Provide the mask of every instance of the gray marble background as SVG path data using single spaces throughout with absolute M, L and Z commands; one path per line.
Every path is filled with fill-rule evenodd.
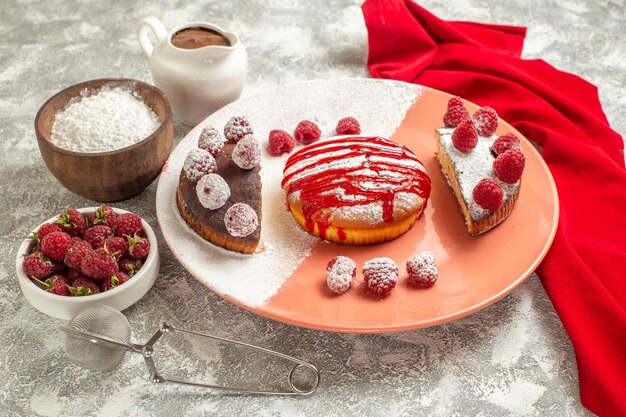
M 14 261 L 19 240 L 37 223 L 68 206 L 82 207 L 95 204 L 64 189 L 47 170 L 39 154 L 32 123 L 38 107 L 53 93 L 76 82 L 103 77 L 129 77 L 151 82 L 148 66 L 136 41 L 133 28 L 142 17 L 157 15 L 168 27 L 190 20 L 206 20 L 239 33 L 248 50 L 250 61 L 249 85 L 245 95 L 280 84 L 307 79 L 366 76 L 366 33 L 358 0 L 315 2 L 288 0 L 258 1 L 123 1 L 1 0 L 0 7 L 0 214 L 0 415 L 243 415 L 286 416 L 314 415 L 545 416 L 582 416 L 590 414 L 579 404 L 576 364 L 572 346 L 538 279 L 534 275 L 503 300 L 482 311 L 446 325 L 419 331 L 381 335 L 342 335 L 301 329 L 261 318 L 233 306 L 206 290 L 179 266 L 159 235 L 163 266 L 158 281 L 146 297 L 125 312 L 132 325 L 135 339 L 143 342 L 164 318 L 188 327 L 289 352 L 319 365 L 324 377 L 319 390 L 312 398 L 223 397 L 197 389 L 148 383 L 141 359 L 128 356 L 119 370 L 96 374 L 69 365 L 64 357 L 58 322 L 33 309 L 23 298 L 15 280 Z M 525 58 L 542 58 L 561 69 L 583 76 L 598 86 L 601 100 L 612 126 L 623 135 L 626 131 L 626 6 L 624 0 L 535 0 L 508 2 L 493 0 L 424 1 L 420 3 L 442 18 L 528 26 Z M 180 373 L 198 372 L 209 380 L 231 382 L 239 378 L 249 381 L 258 372 L 286 369 L 266 369 L 263 360 L 219 346 L 202 347 L 198 341 L 172 340 L 171 346 L 181 350 L 185 357 L 166 349 L 168 360 L 178 360 Z M 115 205 L 138 213 L 155 226 L 155 182 L 141 195 Z M 189 130 L 178 124 L 176 132 L 178 140 Z

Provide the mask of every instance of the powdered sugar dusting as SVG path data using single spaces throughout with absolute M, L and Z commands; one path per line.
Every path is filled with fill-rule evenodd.
M 483 136 L 479 136 L 477 146 L 471 152 L 464 154 L 457 150 L 452 143 L 451 135 L 454 130 L 453 128 L 439 128 L 440 139 L 444 150 L 454 164 L 458 174 L 458 182 L 464 199 L 468 204 L 468 208 L 472 219 L 479 220 L 490 215 L 492 212 L 484 209 L 474 202 L 472 194 L 474 188 L 479 181 L 485 178 L 489 179 L 497 183 L 502 189 L 504 193 L 504 204 L 512 198 L 515 194 L 520 185 L 520 181 L 514 184 L 507 184 L 501 181 L 495 176 L 492 166 L 495 159 L 490 150 L 490 148 L 496 138 L 496 134 L 488 137 Z
M 313 246 L 318 240 L 300 228 L 286 209 L 284 193 L 280 185 L 287 156 L 273 157 L 262 151 L 261 169 L 263 208 L 261 230 L 261 245 L 266 248 L 263 253 L 252 255 L 241 255 L 216 247 L 195 234 L 180 217 L 175 202 L 175 191 L 178 184 L 178 176 L 187 152 L 195 147 L 204 125 L 223 126 L 232 116 L 246 114 L 262 147 L 266 147 L 269 132 L 274 129 L 281 129 L 291 133 L 300 120 L 311 119 L 322 129 L 323 137 L 334 136 L 337 121 L 347 115 L 356 117 L 361 123 L 363 134 L 389 137 L 401 122 L 407 110 L 420 95 L 421 87 L 398 82 L 366 79 L 319 80 L 284 86 L 235 102 L 213 114 L 193 129 L 171 154 L 167 167 L 161 175 L 157 195 L 157 213 L 164 236 L 175 255 L 194 276 L 217 292 L 252 307 L 261 306 L 279 290 L 283 283 L 310 253 Z

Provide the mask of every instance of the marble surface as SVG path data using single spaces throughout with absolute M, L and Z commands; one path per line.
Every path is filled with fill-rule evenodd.
M 381 335 L 342 335 L 302 329 L 261 318 L 233 306 L 206 290 L 181 268 L 159 236 L 163 268 L 155 286 L 140 302 L 125 311 L 137 341 L 144 341 L 164 318 L 188 327 L 285 351 L 319 365 L 324 378 L 318 392 L 310 398 L 224 397 L 199 389 L 149 383 L 141 358 L 128 355 L 119 369 L 103 373 L 81 370 L 65 361 L 58 321 L 43 315 L 26 303 L 16 283 L 14 264 L 19 239 L 40 221 L 69 206 L 83 207 L 95 204 L 67 191 L 50 175 L 39 154 L 32 124 L 37 109 L 53 93 L 76 82 L 103 77 L 129 77 L 151 82 L 148 66 L 133 35 L 136 23 L 145 16 L 156 15 L 169 27 L 190 20 L 208 20 L 239 33 L 250 54 L 249 94 L 275 85 L 307 79 L 366 76 L 366 32 L 357 0 L 340 0 L 324 3 L 283 0 L 261 1 L 110 1 L 83 0 L 79 2 L 18 0 L 2 2 L 0 21 L 0 212 L 0 399 L 0 415 L 120 415 L 262 415 L 271 416 L 330 415 L 352 416 L 371 415 L 588 416 L 579 401 L 576 365 L 572 346 L 537 277 L 533 276 L 512 293 L 487 309 L 445 325 L 419 331 Z M 583 76 L 598 86 L 600 97 L 612 126 L 624 136 L 626 127 L 626 5 L 624 0 L 586 1 L 582 0 L 501 2 L 494 0 L 422 1 L 423 5 L 442 18 L 528 26 L 524 57 L 544 59 L 559 68 Z M 187 374 L 197 372 L 208 381 L 250 381 L 261 371 L 263 382 L 271 382 L 270 370 L 285 372 L 284 368 L 266 367 L 263 360 L 223 346 L 204 346 L 197 340 L 171 340 L 166 350 L 171 369 Z M 155 226 L 155 182 L 139 196 L 115 205 L 136 212 Z M 189 130 L 178 123 L 176 133 L 178 140 Z

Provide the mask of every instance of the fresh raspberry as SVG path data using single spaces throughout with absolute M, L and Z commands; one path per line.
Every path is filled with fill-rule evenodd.
M 290 153 L 295 147 L 296 143 L 295 138 L 288 133 L 284 131 L 280 130 L 272 130 L 269 134 L 269 140 L 268 144 L 267 151 L 271 156 L 278 156 L 284 153 Z
M 117 272 L 116 274 L 109 278 L 104 281 L 101 286 L 102 291 L 105 292 L 117 287 L 127 282 L 130 278 L 128 275 L 122 272 Z
M 57 274 L 59 274 L 65 276 L 69 268 L 67 267 L 63 261 L 59 261 L 61 262 L 53 262 L 52 267 L 52 275 Z
M 67 209 L 59 215 L 55 223 L 59 225 L 63 231 L 73 236 L 82 236 L 82 235 L 86 228 L 85 220 L 82 214 L 75 209 Z
M 51 232 L 42 239 L 41 246 L 41 252 L 48 258 L 53 261 L 62 261 L 72 244 L 70 236 L 64 232 L 56 231 L 58 232 Z
M 230 207 L 225 214 L 224 220 L 227 230 L 232 236 L 239 237 L 245 237 L 253 233 L 258 227 L 259 221 L 256 212 L 248 205 L 244 203 L 237 203 Z
M 466 119 L 461 122 L 452 134 L 452 142 L 455 148 L 461 152 L 468 153 L 475 148 L 478 142 L 478 134 L 476 129 L 471 119 Z
M 39 244 L 40 244 L 42 239 L 47 235 L 52 232 L 58 232 L 62 231 L 60 227 L 58 225 L 51 223 L 47 223 L 42 225 L 39 229 L 30 236 L 30 238 L 34 240 Z
M 457 127 L 460 123 L 462 121 L 469 118 L 469 112 L 465 109 L 462 98 L 458 96 L 456 96 L 449 99 L 447 107 L 447 111 L 444 115 L 443 119 L 445 127 Z
M 521 178 L 525 164 L 525 157 L 519 150 L 510 150 L 501 154 L 494 160 L 493 165 L 494 172 L 497 178 L 503 182 L 509 184 L 514 184 Z
M 64 261 L 67 266 L 72 269 L 80 269 L 81 261 L 84 256 L 89 253 L 93 250 L 92 246 L 86 241 L 81 241 L 72 245 L 65 255 Z
M 331 259 L 328 263 L 326 269 L 326 280 L 328 288 L 334 293 L 341 294 L 347 291 L 350 287 L 356 276 L 356 263 L 351 259 L 344 256 L 338 256 Z
M 102 247 L 107 249 L 106 250 L 110 253 L 118 260 L 129 255 L 129 245 L 127 239 L 123 237 L 119 236 L 113 236 L 108 238 L 102 243 Z
M 92 247 L 94 249 L 100 248 L 105 239 L 113 236 L 113 231 L 110 227 L 105 225 L 100 224 L 91 227 L 86 230 L 84 234 L 84 240 L 88 242 Z
M 308 145 L 319 140 L 321 136 L 321 132 L 318 126 L 314 123 L 308 120 L 302 120 L 297 126 L 294 132 L 294 136 L 296 140 L 300 143 L 304 145 Z
M 141 217 L 133 213 L 125 213 L 118 216 L 116 222 L 116 236 L 133 236 L 136 234 L 143 234 L 143 227 Z
M 69 269 L 69 270 L 66 275 L 67 279 L 71 282 L 75 282 L 73 281 L 80 277 L 84 277 L 83 273 L 79 270 L 81 269 Z
M 339 121 L 336 127 L 336 131 L 337 135 L 357 135 L 361 133 L 361 128 L 358 120 L 352 117 L 347 117 L 340 120 Z
M 396 285 L 399 272 L 397 265 L 390 258 L 384 257 L 375 258 L 365 262 L 363 266 L 363 271 L 366 288 L 368 292 L 381 298 L 387 297 Z
M 224 128 L 224 135 L 226 139 L 230 142 L 235 143 L 243 139 L 245 136 L 253 134 L 253 130 L 250 124 L 248 118 L 244 115 L 239 116 L 233 116 L 227 123 Z
M 88 218 L 90 221 L 91 225 L 105 225 L 113 229 L 115 226 L 116 215 L 112 208 L 104 205 L 102 205 L 95 210 L 95 212 L 89 214 Z
M 444 125 L 447 127 L 456 127 L 463 121 L 470 118 L 469 113 L 463 106 L 452 106 L 454 107 L 449 107 L 443 118 Z
M 67 279 L 61 275 L 55 274 L 48 278 L 44 281 L 37 279 L 34 280 L 46 291 L 57 295 L 64 296 L 70 296 L 71 294 L 69 287 L 69 283 Z
M 211 210 L 215 210 L 221 208 L 227 201 L 231 194 L 230 188 L 225 180 L 219 174 L 209 174 L 202 177 L 196 185 L 196 194 L 202 206 Z
M 146 239 L 136 234 L 132 237 L 127 237 L 128 242 L 129 254 L 134 258 L 141 261 L 145 261 L 149 254 L 150 250 L 150 242 Z
M 76 279 L 69 288 L 70 291 L 73 296 L 85 296 L 94 295 L 100 293 L 101 291 L 98 285 L 92 280 L 87 277 L 82 276 Z
M 114 257 L 103 248 L 97 249 L 85 255 L 81 261 L 81 270 L 83 274 L 92 279 L 100 281 L 110 277 L 118 271 L 119 267 Z
M 207 151 L 214 157 L 216 157 L 223 151 L 224 145 L 224 141 L 221 136 L 219 131 L 215 127 L 211 126 L 207 126 L 203 128 L 203 129 L 199 137 L 198 142 L 198 147 Z
M 203 176 L 211 173 L 215 173 L 217 169 L 217 164 L 214 157 L 206 150 L 198 148 L 193 148 L 188 154 L 184 162 L 183 169 L 187 178 L 191 181 L 195 183 Z
M 493 108 L 489 107 L 483 107 L 477 111 L 473 114 L 472 119 L 475 125 L 478 132 L 481 136 L 489 136 L 495 133 L 497 129 L 498 125 L 498 116 L 496 112 Z
M 83 239 L 77 236 L 73 236 L 72 235 L 71 240 L 72 245 L 76 244 L 78 242 L 82 241 Z
M 43 255 L 39 250 L 29 255 L 25 256 L 22 266 L 24 272 L 29 278 L 33 278 L 41 280 L 46 278 L 51 275 L 53 268 L 53 263 Z
M 448 102 L 448 109 L 450 109 L 452 107 L 464 107 L 464 103 L 462 98 L 459 96 L 454 96 L 456 97 L 452 97 Z
M 438 277 L 438 272 L 434 254 L 430 251 L 424 251 L 408 260 L 406 263 L 406 268 L 408 275 L 408 282 L 419 286 L 430 287 L 434 285 Z
M 503 201 L 503 191 L 499 185 L 493 181 L 488 179 L 482 179 L 475 187 L 473 190 L 473 197 L 475 202 L 481 207 L 487 210 L 496 211 L 501 208 Z
M 492 145 L 491 149 L 496 155 L 500 155 L 509 150 L 521 150 L 521 146 L 519 138 L 512 133 L 508 133 L 497 138 Z
M 130 258 L 124 258 L 119 261 L 119 270 L 124 273 L 131 277 L 135 275 L 142 267 L 142 262 L 138 260 Z

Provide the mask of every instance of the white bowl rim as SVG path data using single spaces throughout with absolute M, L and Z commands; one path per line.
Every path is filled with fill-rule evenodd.
M 134 276 L 125 283 L 108 291 L 102 292 L 98 294 L 77 297 L 57 295 L 44 290 L 35 284 L 24 272 L 22 266 L 24 257 L 23 254 L 27 253 L 33 244 L 32 238 L 25 238 L 21 243 L 16 256 L 16 268 L 19 285 L 31 285 L 42 293 L 41 296 L 49 298 L 51 300 L 61 301 L 70 303 L 79 304 L 87 302 L 104 301 L 114 297 L 123 291 L 131 289 L 145 275 L 143 272 L 149 270 L 149 266 L 158 261 L 158 244 L 155 233 L 150 225 L 142 218 L 142 225 L 150 244 L 150 251 L 148 256 L 141 268 Z M 87 207 L 76 209 L 82 214 L 94 212 L 99 206 Z M 37 226 L 31 233 L 37 231 L 44 224 L 53 222 L 58 218 L 58 214 Z M 126 210 L 111 207 L 116 214 L 133 213 Z

